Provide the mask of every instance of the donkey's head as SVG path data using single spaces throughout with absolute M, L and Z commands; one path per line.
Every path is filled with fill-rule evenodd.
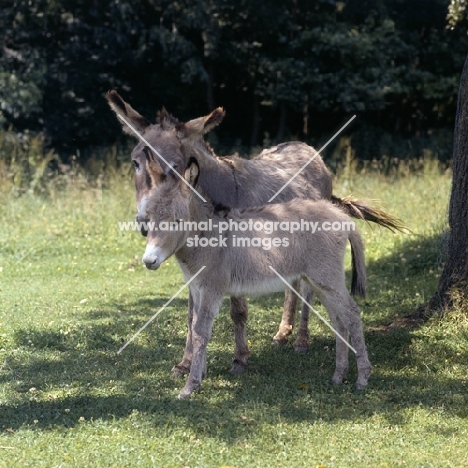
M 190 186 L 194 186 L 198 180 L 199 169 L 197 161 L 191 158 L 180 179 L 176 174 L 166 175 L 159 161 L 154 156 L 148 158 L 146 162 L 146 170 L 154 180 L 154 184 L 146 206 L 146 216 L 151 227 L 147 234 L 147 243 L 145 253 L 142 259 L 148 269 L 155 270 L 168 258 L 178 250 L 186 241 L 188 234 L 183 228 L 183 221 L 190 221 L 190 204 L 192 197 L 192 191 Z
M 180 171 L 186 169 L 192 152 L 189 150 L 203 142 L 203 135 L 208 132 L 220 123 L 224 117 L 225 113 L 220 107 L 216 109 L 208 115 L 184 123 L 173 117 L 164 109 L 158 113 L 156 124 L 152 124 L 124 101 L 116 91 L 109 91 L 106 96 L 110 106 L 119 118 L 122 124 L 124 132 L 132 135 L 140 140 L 132 152 L 131 159 L 135 169 L 135 176 L 136 198 L 138 211 L 137 216 L 137 221 L 142 222 L 148 221 L 145 214 L 149 195 L 160 177 L 167 176 L 174 170 Z M 153 176 L 148 173 L 146 163 L 147 158 L 151 155 L 156 155 L 155 151 L 159 154 L 161 174 Z M 143 228 L 142 234 L 147 235 Z M 208 150 L 205 154 L 212 154 Z

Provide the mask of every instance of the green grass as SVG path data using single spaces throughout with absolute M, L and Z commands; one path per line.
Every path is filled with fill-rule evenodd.
M 388 325 L 411 312 L 433 294 L 443 260 L 442 242 L 451 177 L 429 167 L 417 175 L 386 177 L 368 173 L 343 177 L 334 185 L 336 194 L 380 199 L 383 207 L 407 222 L 413 234 L 394 234 L 362 223 L 360 227 L 366 242 L 369 296 L 361 301 L 366 339 L 374 371 L 367 390 L 358 394 L 352 390 L 357 375 L 353 358 L 348 383 L 334 388 L 329 383 L 334 367 L 334 341 L 328 329 L 313 316 L 311 320 L 311 347 L 307 355 L 295 355 L 291 344 L 278 349 L 270 345 L 281 315 L 282 295 L 250 299 L 249 337 L 252 351 L 248 373 L 234 377 L 228 373 L 233 349 L 232 328 L 226 301 L 216 322 L 208 353 L 208 376 L 201 391 L 185 402 L 175 399 L 184 381 L 170 379 L 170 368 L 180 360 L 186 339 L 186 290 L 120 356 L 117 351 L 184 283 L 172 258 L 158 272 L 149 272 L 139 263 L 146 241 L 136 232 L 119 232 L 116 222 L 132 220 L 135 212 L 132 180 L 114 177 L 108 189 L 96 190 L 76 181 L 42 199 L 29 194 L 15 199 L 3 194 L 0 205 L 0 467 L 150 466 L 167 467 L 269 467 L 468 466 L 468 406 L 467 383 L 468 343 L 468 308 L 464 303 L 442 318 L 435 318 L 417 329 Z

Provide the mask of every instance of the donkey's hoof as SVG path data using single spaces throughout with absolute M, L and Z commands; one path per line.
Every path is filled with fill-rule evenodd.
M 359 372 L 358 377 L 358 379 L 356 383 L 356 390 L 359 391 L 364 389 L 368 384 L 368 380 L 371 374 L 372 370 L 372 367 L 369 363 L 369 366 L 365 369 Z
M 308 346 L 306 345 L 300 344 L 298 345 L 294 344 L 293 346 L 296 353 L 303 354 L 307 353 L 308 349 Z
M 240 361 L 241 360 L 235 359 L 234 359 L 231 366 L 230 373 L 235 375 L 240 374 L 246 371 L 247 369 L 247 364 Z
M 288 343 L 288 339 L 287 337 L 283 337 L 277 338 L 279 337 L 274 337 L 272 344 L 272 345 L 277 346 L 283 346 L 287 344 Z
M 191 392 L 189 392 L 182 390 L 179 394 L 177 398 L 180 400 L 186 399 L 190 398 L 191 394 Z
M 198 381 L 192 381 L 189 377 L 189 379 L 184 387 L 179 394 L 177 398 L 180 399 L 186 399 L 190 398 L 191 394 L 195 391 L 199 390 L 201 387 L 201 383 Z
M 348 368 L 344 368 L 346 369 L 335 370 L 335 371 L 332 377 L 331 382 L 334 385 L 340 385 L 342 384 L 344 379 L 347 374 L 348 370 Z
M 189 374 L 190 372 L 190 368 L 185 366 L 177 365 L 173 367 L 171 371 L 171 377 L 174 378 L 179 378 Z

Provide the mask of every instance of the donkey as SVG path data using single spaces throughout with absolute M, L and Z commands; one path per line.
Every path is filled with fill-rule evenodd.
M 356 294 L 364 295 L 366 279 L 363 243 L 359 234 L 352 230 L 318 230 L 314 233 L 301 231 L 292 234 L 282 232 L 276 248 L 264 249 L 268 235 L 261 231 L 242 231 L 243 239 L 251 248 L 237 246 L 235 231 L 227 229 L 222 240 L 215 231 L 201 229 L 201 223 L 212 220 L 213 225 L 247 222 L 263 226 L 267 223 L 294 222 L 311 219 L 323 226 L 338 222 L 349 227 L 354 225 L 349 216 L 327 201 L 293 200 L 289 202 L 239 210 L 213 204 L 198 182 L 203 170 L 194 157 L 182 173 L 186 184 L 196 188 L 207 201 L 203 202 L 187 185 L 173 175 L 164 176 L 164 169 L 154 155 L 147 158 L 147 171 L 158 182 L 148 201 L 147 210 L 151 222 L 158 226 L 162 223 L 179 223 L 185 220 L 199 227 L 192 231 L 180 229 L 170 231 L 153 229 L 148 232 L 146 249 L 142 260 L 148 269 L 155 270 L 170 256 L 175 255 L 186 281 L 192 280 L 189 287 L 193 302 L 193 319 L 189 333 L 192 359 L 188 380 L 178 397 L 186 398 L 200 388 L 203 377 L 206 373 L 206 348 L 210 338 L 214 319 L 225 295 L 265 294 L 285 290 L 285 284 L 273 269 L 289 283 L 305 279 L 327 310 L 336 332 L 336 366 L 331 383 L 340 384 L 348 371 L 348 341 L 350 337 L 356 352 L 358 375 L 356 386 L 358 390 L 366 387 L 372 368 L 367 355 L 359 308 L 347 291 L 344 272 L 344 258 L 347 241 L 351 243 L 353 267 L 352 288 Z M 193 245 L 194 235 L 205 240 L 205 247 Z
M 132 159 L 135 169 L 135 181 L 138 212 L 137 221 L 147 221 L 146 212 L 147 200 L 155 184 L 159 182 L 161 177 L 167 177 L 171 170 L 186 167 L 191 156 L 196 157 L 201 170 L 198 184 L 216 204 L 242 208 L 264 204 L 305 165 L 309 163 L 288 186 L 277 195 L 274 202 L 282 202 L 298 198 L 317 200 L 328 199 L 354 217 L 374 222 L 391 230 L 401 230 L 404 226 L 399 220 L 360 201 L 347 198 L 342 199 L 332 195 L 332 178 L 319 154 L 306 144 L 298 142 L 285 143 L 264 151 L 251 160 L 232 157 L 217 158 L 202 136 L 220 123 L 225 115 L 223 109 L 217 108 L 207 116 L 182 123 L 164 110 L 159 113 L 157 123 L 153 125 L 122 99 L 116 91 L 111 91 L 106 95 L 111 108 L 117 115 L 125 118 L 168 162 L 158 179 L 146 172 L 145 159 L 152 151 L 142 141 L 132 151 Z M 231 315 L 235 327 L 235 355 L 231 372 L 241 372 L 246 368 L 249 351 L 245 333 L 248 309 L 246 300 L 241 297 L 231 297 Z M 297 296 L 286 290 L 283 316 L 277 333 L 274 338 L 274 343 L 286 343 L 292 331 L 297 304 Z M 303 353 L 307 350 L 309 337 L 308 324 L 308 307 L 303 305 L 300 323 L 294 349 Z M 191 356 L 187 347 L 182 361 L 172 369 L 175 376 L 189 373 Z M 189 324 L 191 319 L 192 299 L 189 295 Z M 133 135 L 133 131 L 124 123 L 123 130 Z M 305 295 L 310 299 L 310 291 Z

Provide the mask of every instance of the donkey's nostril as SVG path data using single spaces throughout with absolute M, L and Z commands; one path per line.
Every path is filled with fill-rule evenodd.
M 142 261 L 144 262 L 147 269 L 154 270 L 158 269 L 160 265 L 159 264 L 156 259 L 153 261 Z

